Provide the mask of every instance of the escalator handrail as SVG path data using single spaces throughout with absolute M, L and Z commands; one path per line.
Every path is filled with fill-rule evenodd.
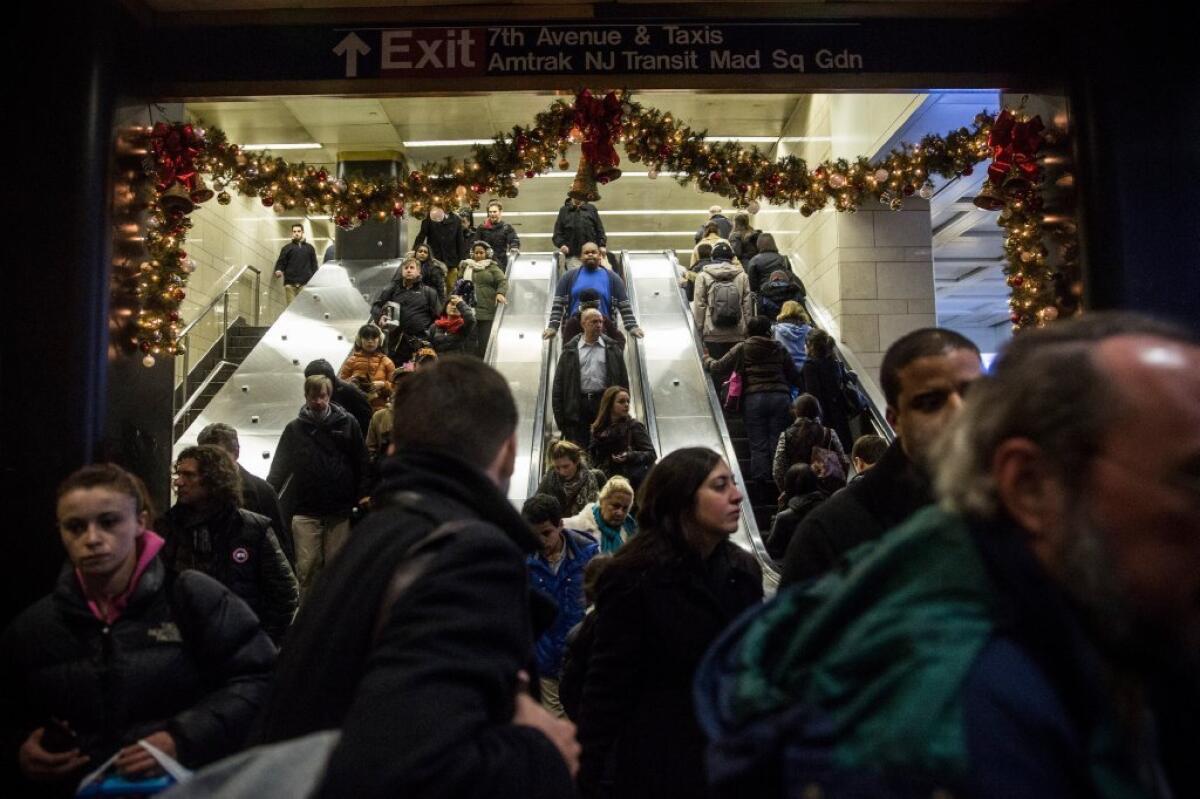
M 638 387 L 629 386 L 631 393 L 636 390 L 641 406 L 640 417 L 647 428 L 651 441 L 655 444 L 656 452 L 661 453 L 662 448 L 658 430 L 653 394 L 651 390 L 645 355 L 645 340 L 627 333 L 627 344 L 634 367 L 630 377 L 631 384 L 636 376 Z M 636 318 L 640 318 L 641 312 L 634 281 L 630 277 L 630 266 L 623 249 L 617 255 L 624 273 L 627 296 Z
M 497 303 L 493 320 L 484 352 L 484 362 L 488 364 L 492 364 L 492 356 L 498 330 L 501 328 L 507 304 L 501 304 Z M 510 258 L 506 264 L 505 275 L 506 283 L 511 277 L 513 267 L 520 256 Z
M 544 465 L 546 448 L 555 431 L 555 425 L 548 412 L 553 384 L 554 373 L 560 349 L 559 334 L 549 339 L 543 339 L 541 351 L 541 364 L 539 372 L 539 385 L 535 412 L 533 423 L 529 470 L 526 497 L 533 497 L 540 484 Z M 557 256 L 553 260 L 555 265 L 550 271 L 550 288 L 547 299 L 547 306 L 544 310 L 544 317 L 548 319 L 553 305 L 555 291 L 558 282 L 557 271 Z M 498 325 L 493 325 L 493 336 Z
M 722 406 L 707 369 L 703 369 L 703 383 L 714 420 L 717 424 L 727 464 L 739 486 L 745 487 L 746 483 L 741 472 L 735 449 L 724 418 Z M 765 581 L 777 587 L 780 575 L 765 547 L 747 493 L 740 509 L 741 517 L 756 558 L 763 570 Z M 702 362 L 704 355 L 703 341 L 697 330 L 692 308 L 676 285 L 676 293 Z M 682 273 L 675 250 L 665 250 L 664 254 L 671 262 L 675 283 Z

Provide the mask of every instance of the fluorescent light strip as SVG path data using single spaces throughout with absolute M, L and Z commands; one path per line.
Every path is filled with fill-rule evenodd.
M 430 140 L 404 141 L 403 146 L 411 148 L 436 147 L 451 147 L 462 146 L 483 145 L 492 144 L 494 139 L 448 139 L 446 140 Z
M 695 216 L 707 218 L 709 209 L 687 210 L 669 209 L 621 210 L 605 210 L 601 212 L 605 217 L 614 216 L 659 215 L 680 215 Z M 549 211 L 504 212 L 504 218 L 515 217 L 557 216 L 559 211 Z
M 323 145 L 315 142 L 310 142 L 306 143 L 276 143 L 254 144 L 245 144 L 239 146 L 243 150 L 301 150 L 322 149 Z
M 607 238 L 620 237 L 694 237 L 695 231 L 691 231 L 648 231 L 640 232 L 636 231 L 628 232 L 607 232 Z M 529 233 L 521 232 L 521 239 L 532 238 L 551 238 L 553 233 Z

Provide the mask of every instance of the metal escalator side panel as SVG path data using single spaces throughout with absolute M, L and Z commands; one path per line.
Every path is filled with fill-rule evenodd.
M 626 343 L 624 355 L 630 384 L 631 410 L 632 415 L 643 422 L 657 453 L 661 456 L 662 446 L 659 436 L 653 394 L 649 387 L 650 383 L 646 365 L 645 341 L 626 332 Z M 636 282 L 630 279 L 632 272 L 626 251 L 621 250 L 616 255 L 624 276 L 628 298 L 635 317 L 641 321 L 642 313 Z
M 510 501 L 519 506 L 536 487 L 544 457 L 544 443 L 552 375 L 549 364 L 551 343 L 542 339 L 553 298 L 555 284 L 553 256 L 549 253 L 523 253 L 508 264 L 507 273 L 509 287 L 508 304 L 498 307 L 485 354 L 485 361 L 504 375 L 513 394 L 518 413 L 516 462 L 508 493 Z
M 237 429 L 241 451 L 240 463 L 251 473 L 264 477 L 268 474 L 279 438 L 286 424 L 294 419 L 303 403 L 303 370 L 310 361 L 320 358 L 327 360 L 336 372 L 352 349 L 357 330 L 369 317 L 369 302 L 364 299 L 354 274 L 344 266 L 330 262 L 323 265 L 290 305 L 285 309 L 256 346 L 174 445 L 173 458 L 185 447 L 195 444 L 199 432 L 210 423 L 223 422 Z

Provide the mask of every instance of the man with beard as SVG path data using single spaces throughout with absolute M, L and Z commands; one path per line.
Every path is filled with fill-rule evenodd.
M 628 298 L 624 282 L 619 276 L 601 265 L 601 248 L 594 242 L 586 242 L 582 248 L 582 259 L 580 265 L 570 269 L 558 281 L 547 327 L 543 334 L 543 339 L 552 339 L 558 332 L 564 318 L 575 313 L 581 301 L 581 293 L 590 288 L 600 295 L 599 310 L 603 316 L 613 319 L 619 313 L 626 330 L 639 339 L 645 334 L 638 325 Z
M 452 355 L 423 366 L 397 384 L 393 402 L 397 422 L 391 443 L 396 455 L 383 463 L 372 510 L 317 585 L 296 620 L 278 668 L 274 693 L 261 724 L 265 741 L 287 740 L 325 729 L 343 730 L 314 797 L 505 797 L 539 799 L 575 796 L 572 778 L 580 756 L 572 724 L 552 717 L 529 692 L 535 640 L 534 618 L 553 614 L 529 591 L 525 560 L 540 547 L 535 536 L 507 499 L 517 451 L 517 410 L 505 377 L 476 359 Z M 470 409 L 470 413 L 445 413 L 445 408 Z
M 785 556 L 781 584 L 786 585 L 819 576 L 836 567 L 846 552 L 867 541 L 876 540 L 933 500 L 928 454 L 933 439 L 960 413 L 968 386 L 981 374 L 982 365 L 978 348 L 966 337 L 945 328 L 926 328 L 905 335 L 887 349 L 881 367 L 881 381 L 887 404 L 886 417 L 895 430 L 896 438 L 876 467 L 806 516 L 792 537 Z
M 1179 797 L 1200 795 L 1194 756 L 1200 727 L 1200 346 L 1183 331 L 1132 314 L 1098 314 L 1021 334 L 972 390 L 971 402 L 936 447 L 938 507 L 926 508 L 876 544 L 854 552 L 848 573 L 788 590 L 711 652 L 698 677 L 707 732 L 715 740 L 709 764 L 719 795 L 808 795 L 1028 797 Z
M 184 448 L 175 464 L 176 504 L 166 513 L 162 532 L 166 541 L 162 554 L 163 563 L 176 574 L 188 569 L 204 572 L 228 587 L 248 604 L 258 617 L 264 630 L 277 644 L 281 642 L 298 606 L 298 587 L 296 579 L 267 517 L 241 508 L 242 485 L 237 466 L 229 454 L 217 446 L 202 445 Z

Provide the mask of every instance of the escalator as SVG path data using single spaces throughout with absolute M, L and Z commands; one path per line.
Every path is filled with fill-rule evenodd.
M 645 420 L 660 457 L 681 447 L 704 446 L 722 454 L 740 485 L 745 485 L 737 457 L 716 392 L 701 360 L 701 350 L 694 332 L 694 322 L 690 308 L 677 283 L 677 265 L 671 252 L 624 252 L 623 264 L 630 300 L 639 323 L 647 335 L 640 341 L 631 338 L 627 356 L 632 358 L 631 382 L 641 382 L 634 392 L 641 395 L 642 410 L 638 417 Z M 770 587 L 777 586 L 779 575 L 766 551 L 750 503 L 743 502 L 740 527 L 731 540 L 755 556 L 763 570 L 765 583 Z
M 554 431 L 550 415 L 550 394 L 559 348 L 558 336 L 548 342 L 542 338 L 550 311 L 556 279 L 556 259 L 553 253 L 523 253 L 508 264 L 508 305 L 499 306 L 486 347 L 485 362 L 498 370 L 507 380 L 517 405 L 518 415 L 516 463 L 508 494 L 510 501 L 518 507 L 536 490 L 545 458 L 545 449 Z
M 303 403 L 304 368 L 310 361 L 323 357 L 337 370 L 351 350 L 358 330 L 369 316 L 369 297 L 387 284 L 400 261 L 372 262 L 326 262 L 273 324 L 232 375 L 174 445 L 173 460 L 183 448 L 195 444 L 198 433 L 210 423 L 221 422 L 236 428 L 241 448 L 240 463 L 251 473 L 266 478 L 283 427 L 295 418 Z

